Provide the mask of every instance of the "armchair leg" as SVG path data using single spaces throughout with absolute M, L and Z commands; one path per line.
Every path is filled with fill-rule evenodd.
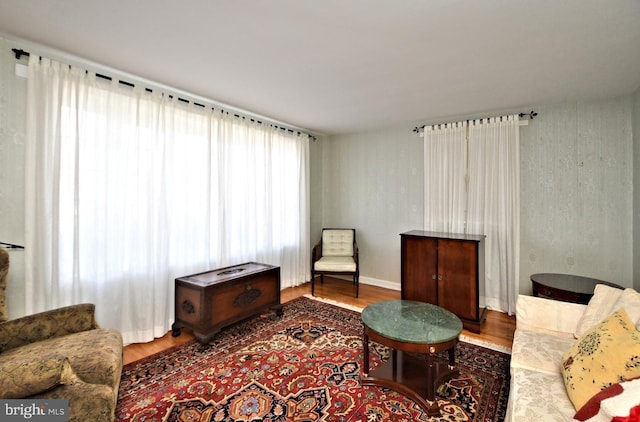
M 355 273 L 353 279 L 352 284 L 354 285 L 355 289 L 355 297 L 358 298 L 359 296 L 359 273 Z M 313 272 L 312 271 L 311 280 L 311 295 L 315 297 L 315 283 L 316 277 L 317 275 Z M 323 284 L 324 280 L 324 274 L 321 273 L 319 274 L 320 278 L 320 283 Z M 346 274 L 344 273 L 337 273 L 340 274 Z

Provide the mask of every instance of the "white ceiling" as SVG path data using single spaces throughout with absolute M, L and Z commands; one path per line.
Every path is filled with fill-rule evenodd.
M 348 133 L 417 122 L 430 123 L 461 117 L 474 117 L 500 111 L 528 111 L 531 106 L 611 97 L 634 92 L 640 85 L 640 0 L 271 0 L 0 0 L 0 33 L 32 41 L 164 84 L 315 132 L 327 134 Z

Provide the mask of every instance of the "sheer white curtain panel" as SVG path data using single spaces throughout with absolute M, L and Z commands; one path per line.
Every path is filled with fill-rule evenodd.
M 469 127 L 469 169 L 468 230 L 469 234 L 485 234 L 485 278 L 484 301 L 487 307 L 513 314 L 519 289 L 520 202 L 519 163 L 519 119 L 517 115 L 473 121 Z
M 99 324 L 121 330 L 125 343 L 149 341 L 168 332 L 174 318 L 174 279 L 180 276 L 253 260 L 281 267 L 282 288 L 303 283 L 309 271 L 308 182 L 308 138 L 183 102 L 158 93 L 103 80 L 92 73 L 31 54 L 28 81 L 26 155 L 26 237 L 25 311 L 31 313 L 79 302 L 95 302 Z
M 466 215 L 467 199 L 467 188 L 466 184 L 467 166 L 466 121 L 441 125 L 425 126 L 423 134 L 424 140 L 424 176 L 425 180 L 424 209 L 424 229 L 428 231 L 460 233 L 464 232 Z

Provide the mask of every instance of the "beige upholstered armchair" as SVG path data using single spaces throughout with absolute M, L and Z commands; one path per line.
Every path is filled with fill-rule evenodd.
M 91 304 L 79 304 L 5 321 L 0 320 L 0 399 L 58 399 L 69 400 L 69 421 L 115 422 L 115 411 L 122 367 L 123 342 L 120 332 L 114 329 L 100 329 L 95 319 L 95 306 Z M 6 262 L 8 268 L 8 253 L 0 247 L 0 278 L 2 274 L 2 263 Z
M 320 275 L 320 280 L 322 284 L 324 274 L 345 275 L 349 275 L 353 277 L 353 283 L 355 287 L 355 296 L 358 297 L 359 291 L 359 254 L 355 229 L 344 229 L 326 228 L 322 230 L 322 234 L 320 242 L 314 246 L 312 253 L 312 259 L 311 266 L 312 296 L 314 293 L 316 275 Z

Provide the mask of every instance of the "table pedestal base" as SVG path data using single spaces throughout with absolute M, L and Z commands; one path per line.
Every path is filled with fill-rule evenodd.
M 435 361 L 435 356 L 429 355 L 425 358 L 393 349 L 392 355 L 389 360 L 368 374 L 365 373 L 361 381 L 362 386 L 377 386 L 387 388 L 401 393 L 414 400 L 430 416 L 437 416 L 441 414 L 436 398 L 436 392 L 439 386 L 460 373 L 451 365 Z

